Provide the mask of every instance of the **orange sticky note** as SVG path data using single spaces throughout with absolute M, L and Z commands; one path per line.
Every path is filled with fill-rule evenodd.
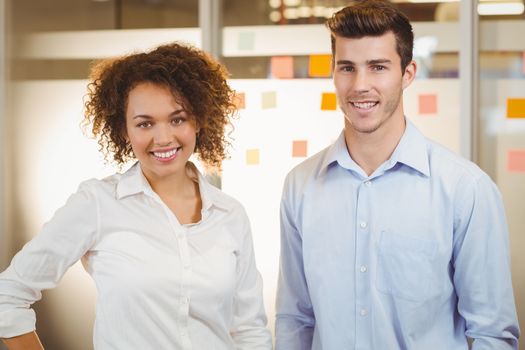
M 308 72 L 310 77 L 329 77 L 331 73 L 331 65 L 332 55 L 311 55 L 309 59 L 309 68 Z
M 510 98 L 508 99 L 507 100 L 507 118 L 525 118 L 525 98 Z
M 260 154 L 259 149 L 248 149 L 246 152 L 246 164 L 249 165 L 258 165 L 260 162 Z
M 510 172 L 525 172 L 525 150 L 510 150 L 507 155 L 507 170 Z
M 233 97 L 233 103 L 237 108 L 238 109 L 242 109 L 246 108 L 245 103 L 245 93 L 243 92 L 236 92 Z
M 322 93 L 321 110 L 336 110 L 337 108 L 337 103 L 336 94 L 334 93 Z
M 271 58 L 271 73 L 272 77 L 276 78 L 287 79 L 293 78 L 294 74 L 294 62 L 292 56 L 275 56 Z
M 270 91 L 266 92 L 262 92 L 262 108 L 264 109 L 275 108 L 277 105 L 277 99 L 276 92 L 274 91 Z
M 434 94 L 423 94 L 419 96 L 418 100 L 419 106 L 418 108 L 419 114 L 437 114 L 437 96 Z
M 307 155 L 307 141 L 305 140 L 296 140 L 298 141 L 293 141 L 292 152 L 292 157 L 306 157 Z

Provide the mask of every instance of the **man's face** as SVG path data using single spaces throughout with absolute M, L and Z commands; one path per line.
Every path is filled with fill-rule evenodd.
M 345 127 L 351 131 L 363 134 L 371 134 L 378 130 L 388 131 L 389 126 L 399 123 L 404 123 L 402 92 L 411 82 L 415 75 L 415 63 L 411 62 L 403 72 L 401 68 L 400 58 L 396 50 L 396 41 L 395 36 L 392 32 L 388 32 L 383 35 L 375 37 L 369 36 L 357 39 L 336 37 L 333 78 L 339 105 L 345 116 Z

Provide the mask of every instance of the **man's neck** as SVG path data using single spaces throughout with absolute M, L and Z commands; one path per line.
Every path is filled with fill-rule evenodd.
M 389 159 L 397 146 L 406 128 L 406 122 L 403 116 L 401 120 L 394 120 L 388 121 L 389 125 L 383 125 L 378 129 L 371 133 L 364 133 L 355 131 L 351 126 L 345 123 L 345 138 L 348 152 L 353 160 L 362 168 L 365 173 L 369 176 L 382 164 Z

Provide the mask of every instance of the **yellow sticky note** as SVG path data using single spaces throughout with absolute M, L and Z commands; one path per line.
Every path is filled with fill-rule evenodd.
M 271 58 L 271 73 L 272 77 L 276 78 L 287 79 L 293 78 L 294 74 L 294 62 L 292 56 L 275 56 Z
M 337 108 L 337 103 L 336 94 L 334 93 L 322 93 L 321 110 L 336 110 Z
M 275 108 L 277 105 L 277 98 L 276 93 L 277 92 L 273 91 L 262 92 L 262 108 L 264 109 Z
M 310 77 L 329 77 L 331 74 L 331 65 L 332 55 L 311 55 L 309 61 L 309 68 L 308 72 Z
M 507 100 L 507 118 L 525 118 L 525 98 L 510 98 L 508 99 Z
M 296 140 L 298 141 L 293 141 L 292 150 L 292 157 L 306 157 L 307 155 L 307 141 L 305 140 Z
M 248 149 L 246 152 L 246 164 L 249 165 L 258 165 L 260 162 L 260 154 L 259 149 Z

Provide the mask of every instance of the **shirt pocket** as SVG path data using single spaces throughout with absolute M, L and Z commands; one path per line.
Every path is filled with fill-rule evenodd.
M 376 287 L 380 292 L 391 295 L 396 298 L 418 302 L 424 301 L 438 294 L 439 279 L 435 262 L 437 251 L 437 242 L 419 239 L 397 234 L 387 230 L 381 232 L 378 248 L 378 259 L 377 264 Z

